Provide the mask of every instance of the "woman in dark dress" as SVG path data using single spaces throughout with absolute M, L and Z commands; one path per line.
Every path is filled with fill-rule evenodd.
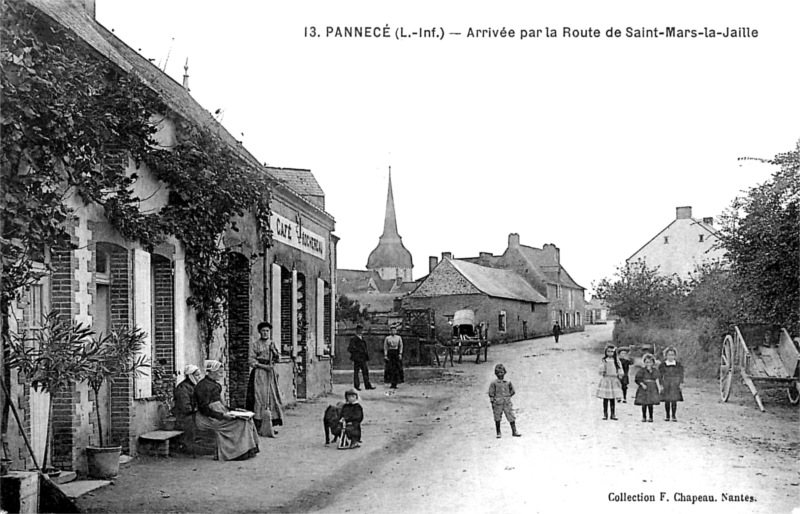
M 403 350 L 403 342 L 401 337 L 397 334 L 397 330 L 395 326 L 391 327 L 391 334 L 384 339 L 384 357 L 386 366 L 385 371 L 385 380 L 391 383 L 390 388 L 396 389 L 398 384 L 404 381 L 402 362 Z
M 649 353 L 643 356 L 644 367 L 637 371 L 634 381 L 638 386 L 635 398 L 634 404 L 642 406 L 642 422 L 653 422 L 653 406 L 660 403 L 660 397 L 659 392 L 660 388 L 658 371 L 654 369 L 655 359 L 653 355 Z
M 677 349 L 673 346 L 669 346 L 664 351 L 665 360 L 659 365 L 659 376 L 662 389 L 661 394 L 661 400 L 664 401 L 666 414 L 665 421 L 677 421 L 676 414 L 677 402 L 683 402 L 682 385 L 684 378 L 684 369 L 680 362 L 677 361 Z
M 236 413 L 231 411 L 221 402 L 221 394 L 222 388 L 219 383 L 223 376 L 222 364 L 218 361 L 208 359 L 205 363 L 206 375 L 195 387 L 194 394 L 198 410 L 195 416 L 195 421 L 198 429 L 213 431 L 216 437 L 217 451 L 222 460 L 240 460 L 252 457 L 259 451 L 258 442 L 258 434 L 252 419 L 248 417 L 241 417 Z

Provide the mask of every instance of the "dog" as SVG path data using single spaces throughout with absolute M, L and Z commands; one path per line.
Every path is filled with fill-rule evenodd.
M 323 421 L 325 437 L 325 444 L 328 445 L 331 443 L 331 435 L 333 435 L 332 442 L 336 443 L 342 433 L 342 430 L 340 421 L 341 419 L 341 410 L 344 403 L 340 402 L 335 405 L 329 405 L 324 412 Z

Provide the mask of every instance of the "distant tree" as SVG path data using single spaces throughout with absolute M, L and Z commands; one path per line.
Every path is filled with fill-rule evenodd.
M 748 320 L 777 323 L 789 327 L 796 333 L 800 327 L 800 265 L 800 140 L 793 151 L 777 155 L 774 159 L 761 161 L 780 167 L 769 180 L 752 188 L 743 196 L 737 197 L 721 218 L 721 227 L 718 232 L 719 244 L 725 251 L 740 299 L 742 312 Z
M 645 261 L 637 260 L 617 269 L 614 279 L 605 278 L 595 285 L 596 296 L 606 302 L 611 312 L 628 321 L 665 321 L 674 313 L 676 308 L 683 301 L 684 286 L 681 280 L 676 277 L 666 277 L 659 273 L 658 267 L 650 268 L 646 265 Z
M 356 323 L 363 322 L 367 317 L 367 309 L 361 306 L 359 301 L 355 300 L 352 300 L 345 295 L 342 295 L 337 298 L 336 305 L 336 320 L 349 321 Z

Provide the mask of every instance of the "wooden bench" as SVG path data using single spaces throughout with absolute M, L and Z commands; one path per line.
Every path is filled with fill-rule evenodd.
M 170 448 L 170 440 L 180 437 L 185 432 L 175 430 L 171 431 L 163 430 L 158 430 L 146 433 L 139 436 L 140 441 L 139 450 L 149 455 L 168 457 Z

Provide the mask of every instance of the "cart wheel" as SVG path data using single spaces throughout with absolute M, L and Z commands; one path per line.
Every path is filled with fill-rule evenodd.
M 790 386 L 787 390 L 789 400 L 792 405 L 797 405 L 800 401 L 800 382 L 796 382 Z
M 730 395 L 733 371 L 733 338 L 729 335 L 725 337 L 722 348 L 720 367 L 720 374 L 719 378 L 720 386 L 720 394 L 723 402 L 727 402 Z

